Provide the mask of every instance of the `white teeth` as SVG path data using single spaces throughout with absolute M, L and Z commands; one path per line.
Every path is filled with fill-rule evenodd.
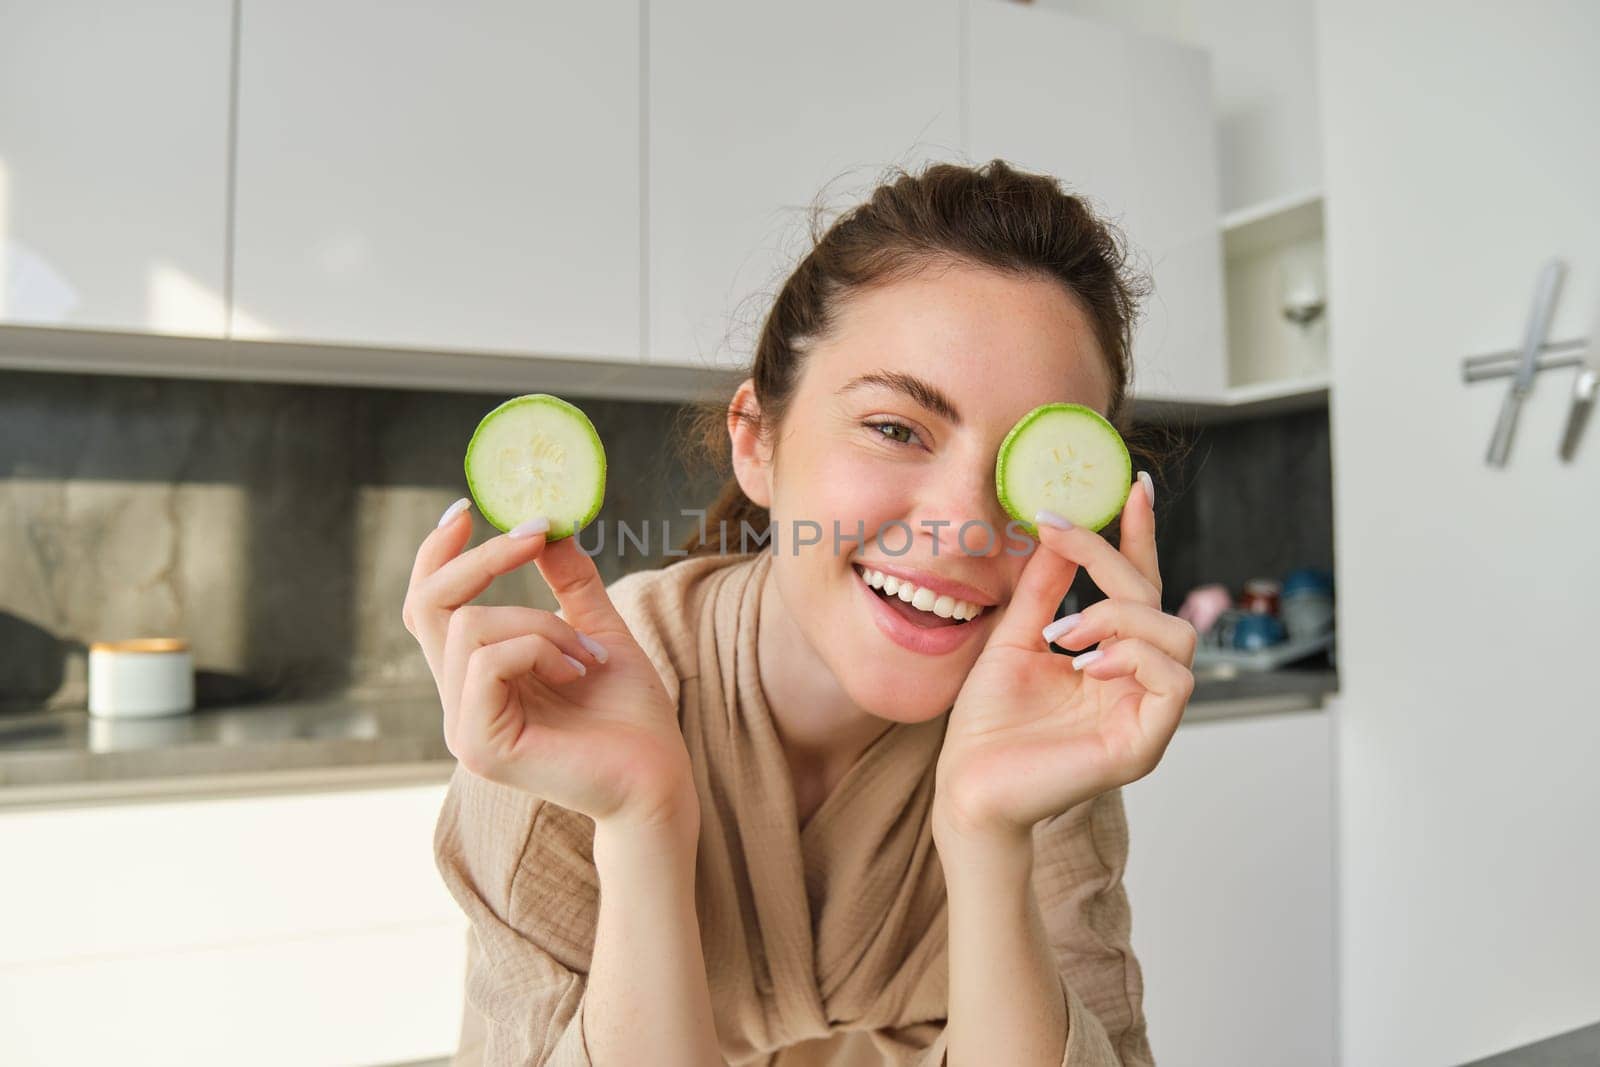
M 935 594 L 930 590 L 920 588 L 908 581 L 863 566 L 859 571 L 869 586 L 882 589 L 887 596 L 895 596 L 917 608 L 943 617 L 966 621 L 976 617 L 983 610 L 975 604 L 946 595 Z

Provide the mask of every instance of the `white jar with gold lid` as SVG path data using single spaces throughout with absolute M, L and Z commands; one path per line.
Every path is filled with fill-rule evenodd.
M 89 649 L 88 672 L 88 710 L 91 716 L 106 718 L 162 716 L 192 711 L 194 706 L 194 678 L 192 654 L 184 638 L 161 637 L 92 642 Z

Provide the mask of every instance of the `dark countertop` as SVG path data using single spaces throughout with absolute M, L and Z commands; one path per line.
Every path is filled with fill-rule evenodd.
M 146 719 L 99 719 L 78 708 L 0 714 L 0 807 L 87 803 L 161 796 L 339 788 L 448 780 L 455 763 L 444 743 L 436 692 L 381 695 L 336 695 L 311 699 L 207 708 L 186 714 Z M 1337 686 L 1334 670 L 1313 666 L 1241 674 L 1230 679 L 1200 676 L 1184 718 L 1184 724 L 1317 709 Z
M 1196 686 L 1183 717 L 1183 724 L 1233 719 L 1247 716 L 1321 709 L 1327 697 L 1338 692 L 1337 672 L 1320 656 L 1299 665 L 1264 671 L 1239 670 L 1229 676 L 1196 670 Z
M 0 807 L 80 801 L 91 802 L 149 796 L 273 791 L 447 780 L 455 763 L 444 741 L 436 692 L 375 696 L 334 695 L 308 699 L 206 708 L 185 714 L 139 719 L 97 719 L 82 708 L 0 714 Z
M 1464 1067 L 1567 1067 L 1571 1065 L 1600 1064 L 1600 1022 L 1469 1063 Z

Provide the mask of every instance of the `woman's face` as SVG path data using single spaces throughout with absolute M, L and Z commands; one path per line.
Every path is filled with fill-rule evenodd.
M 771 569 L 787 614 L 854 703 L 877 715 L 904 723 L 927 720 L 949 709 L 1006 605 L 1034 543 L 1025 533 L 1009 531 L 995 492 L 994 469 L 1000 441 L 1022 415 L 1041 403 L 1071 400 L 1106 413 L 1110 379 L 1088 318 L 1056 281 L 1007 275 L 971 265 L 940 263 L 907 279 L 859 293 L 841 306 L 833 332 L 810 349 L 791 408 L 771 452 L 746 442 L 739 477 L 748 495 L 771 510 L 775 547 Z M 983 608 L 974 620 L 959 623 L 913 606 L 942 591 Z M 864 570 L 868 567 L 909 579 L 921 589 L 911 604 L 868 587 Z M 751 403 L 747 382 L 738 401 Z

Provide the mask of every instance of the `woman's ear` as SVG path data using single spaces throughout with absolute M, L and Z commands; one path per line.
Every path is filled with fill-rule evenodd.
M 753 379 L 747 378 L 739 387 L 730 404 L 727 421 L 731 442 L 731 457 L 735 477 L 747 497 L 755 504 L 764 508 L 771 508 L 771 464 L 769 452 L 759 433 L 754 419 L 759 417 L 760 409 L 754 390 Z M 739 415 L 741 411 L 748 413 L 749 418 Z

